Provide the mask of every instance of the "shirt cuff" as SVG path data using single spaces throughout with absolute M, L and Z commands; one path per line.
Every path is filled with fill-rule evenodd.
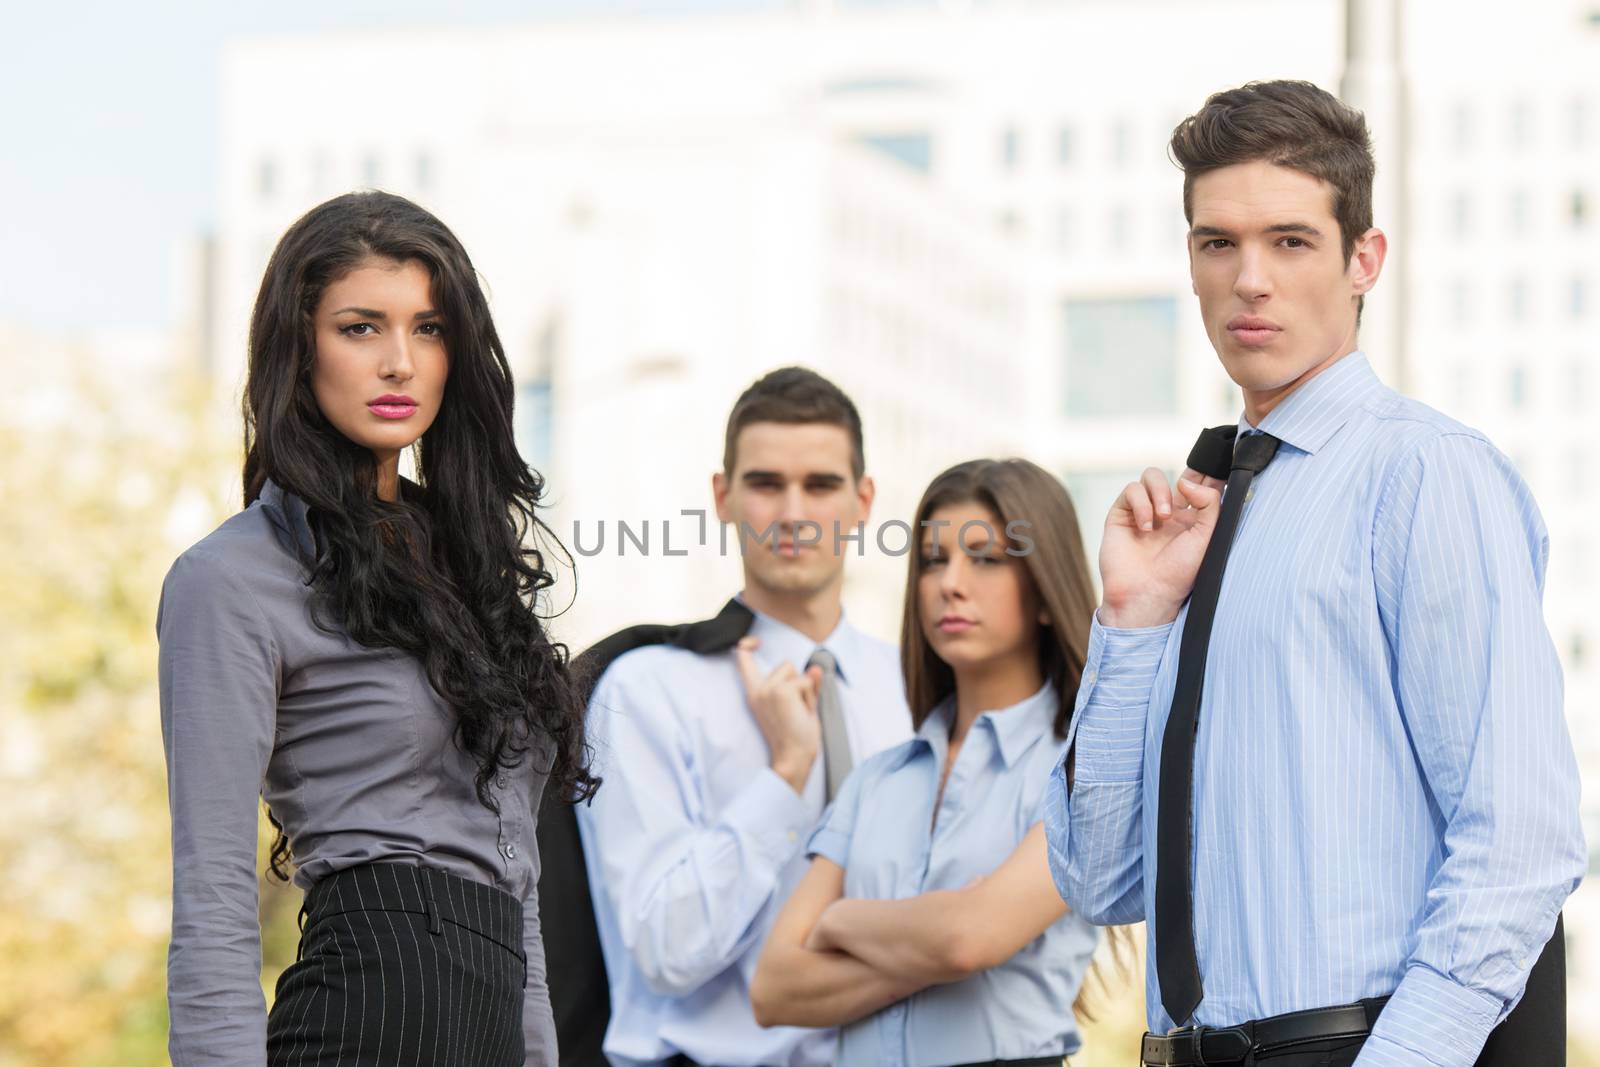
M 812 834 L 806 846 L 806 851 L 809 858 L 823 857 L 829 860 L 842 868 L 847 867 L 846 863 L 850 841 L 850 835 L 841 832 L 827 825 L 823 825 Z
M 1080 782 L 1129 782 L 1141 779 L 1146 718 L 1151 693 L 1173 623 L 1141 629 L 1116 629 L 1102 626 L 1097 616 L 1091 627 L 1088 650 L 1079 689 L 1070 742 L 1075 752 L 1075 779 Z
M 1447 978 L 1423 965 L 1411 965 L 1390 1001 L 1385 1006 L 1359 1056 L 1355 1067 L 1473 1067 L 1504 1007 L 1494 999 Z
M 800 795 L 780 776 L 769 767 L 762 769 L 726 807 L 725 821 L 743 839 L 752 843 L 756 851 L 776 870 L 798 854 L 814 822 L 814 816 Z

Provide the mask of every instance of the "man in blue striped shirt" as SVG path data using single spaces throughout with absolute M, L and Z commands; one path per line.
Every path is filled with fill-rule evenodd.
M 1145 1062 L 1170 1064 L 1248 1062 L 1396 1067 L 1469 1067 L 1515 1005 L 1585 865 L 1576 764 L 1563 715 L 1561 670 L 1540 609 L 1549 541 L 1535 503 L 1515 468 L 1480 434 L 1383 386 L 1356 345 L 1361 303 L 1382 269 L 1387 241 L 1371 224 L 1372 155 L 1363 117 L 1308 83 L 1268 82 L 1216 94 L 1173 133 L 1172 153 L 1182 168 L 1192 278 L 1206 329 L 1224 367 L 1244 393 L 1240 437 L 1262 432 L 1280 442 L 1249 488 L 1220 584 L 1191 737 L 1179 737 L 1187 764 L 1164 763 L 1163 745 L 1195 579 L 1223 506 L 1222 482 L 1188 469 L 1173 488 L 1155 468 L 1127 487 L 1108 515 L 1100 558 L 1104 598 L 1093 629 L 1067 757 L 1046 794 L 1051 869 L 1064 899 L 1094 923 L 1151 922 L 1147 1025 L 1156 1036 L 1187 1023 L 1181 1040 L 1145 1040 Z M 1189 907 L 1190 930 L 1156 903 L 1162 804 L 1191 870 L 1168 871 Z M 1192 766 L 1192 792 L 1160 790 L 1163 766 Z M 1160 967 L 1176 956 L 1188 960 L 1192 997 Z

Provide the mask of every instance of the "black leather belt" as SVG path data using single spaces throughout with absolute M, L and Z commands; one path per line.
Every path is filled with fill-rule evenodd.
M 1162 1036 L 1147 1033 L 1143 1038 L 1141 1054 L 1144 1067 L 1205 1067 L 1243 1063 L 1252 1053 L 1258 1057 L 1313 1042 L 1366 1037 L 1389 997 L 1365 1000 L 1353 1005 L 1316 1009 L 1284 1014 L 1231 1027 L 1186 1027 Z

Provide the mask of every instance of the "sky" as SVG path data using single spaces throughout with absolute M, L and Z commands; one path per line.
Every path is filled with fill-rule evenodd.
M 61 337 L 99 328 L 159 328 L 169 325 L 174 313 L 173 262 L 177 243 L 212 226 L 215 215 L 218 63 L 223 44 L 240 36 L 348 29 L 349 33 L 438 23 L 446 10 L 451 25 L 523 22 L 541 18 L 631 14 L 658 17 L 781 6 L 782 0 L 454 0 L 447 6 L 436 0 L 281 0 L 269 5 L 191 0 L 57 4 L 0 0 L 7 49 L 0 65 L 0 204 L 6 208 L 0 264 L 0 321 Z

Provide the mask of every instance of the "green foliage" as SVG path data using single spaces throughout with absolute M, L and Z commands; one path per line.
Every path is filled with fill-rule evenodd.
M 0 855 L 6 858 L 0 893 L 0 1067 L 166 1063 L 165 955 L 170 919 L 170 846 L 156 681 L 155 613 L 162 579 L 173 558 L 237 506 L 237 417 L 193 384 L 139 385 L 135 400 L 69 349 L 42 357 L 71 402 L 51 419 L 48 403 L 9 405 L 0 419 L 0 687 Z M 263 910 L 274 927 L 266 941 L 269 973 L 292 959 L 298 891 L 273 890 L 263 897 Z

